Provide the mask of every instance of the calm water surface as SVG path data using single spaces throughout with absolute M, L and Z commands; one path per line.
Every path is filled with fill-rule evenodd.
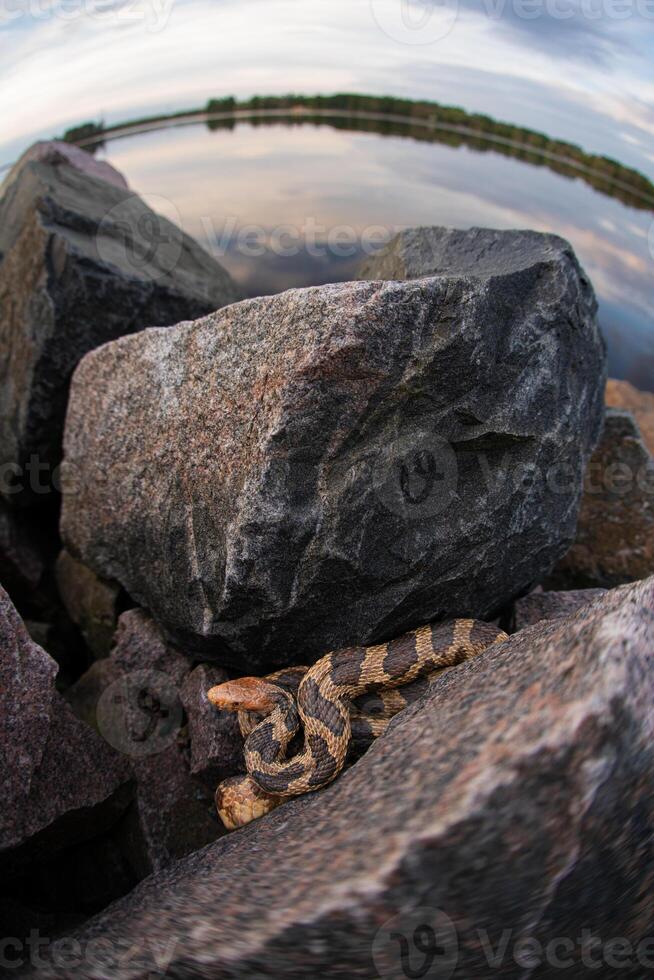
M 365 253 L 398 228 L 421 224 L 437 224 L 464 228 L 479 224 L 501 228 L 533 228 L 562 235 L 571 241 L 594 284 L 600 303 L 600 320 L 608 343 L 611 374 L 654 391 L 654 258 L 651 251 L 651 212 L 628 207 L 578 181 L 498 154 L 417 141 L 401 137 L 343 131 L 330 126 L 239 123 L 234 129 L 210 131 L 203 123 L 111 140 L 100 154 L 121 170 L 134 188 L 158 210 L 169 215 L 225 265 L 248 296 L 277 292 L 285 288 L 352 279 Z
M 210 97 L 348 91 L 437 100 L 580 144 L 588 152 L 606 154 L 654 178 L 654 9 L 651 0 L 355 0 L 0 0 L 0 164 L 10 162 L 31 142 L 92 118 L 115 122 L 155 113 L 202 107 Z M 497 154 L 323 127 L 241 126 L 211 133 L 202 125 L 111 141 L 105 152 L 139 190 L 221 257 L 248 294 L 353 276 L 359 256 L 312 249 L 285 256 L 269 246 L 281 224 L 332 232 L 341 224 L 352 228 L 359 239 L 371 224 L 391 228 L 422 223 L 535 227 L 569 237 L 592 277 L 601 302 L 601 319 L 609 342 L 612 373 L 654 390 L 654 340 L 652 292 L 654 241 L 650 212 L 634 210 L 581 184 Z M 261 226 L 268 245 L 260 255 L 247 254 L 237 236 L 250 224 Z

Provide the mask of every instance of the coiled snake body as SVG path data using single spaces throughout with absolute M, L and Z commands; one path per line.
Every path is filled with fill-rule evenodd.
M 223 780 L 216 793 L 216 806 L 225 826 L 233 830 L 268 812 L 286 799 L 322 788 L 334 779 L 343 768 L 353 740 L 359 749 L 384 732 L 391 718 L 422 693 L 435 674 L 479 654 L 491 644 L 506 639 L 506 634 L 491 624 L 473 620 L 461 619 L 423 626 L 389 642 L 369 647 L 352 647 L 328 653 L 310 668 L 289 668 L 263 679 L 250 677 L 219 685 L 208 692 L 209 701 L 218 708 L 238 712 L 241 730 L 245 738 L 245 761 L 248 775 Z M 299 731 L 304 734 L 301 751 L 287 758 L 287 751 Z

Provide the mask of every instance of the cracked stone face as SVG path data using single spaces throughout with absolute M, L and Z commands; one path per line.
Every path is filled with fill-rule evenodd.
M 388 639 L 429 620 L 460 616 L 486 617 L 544 576 L 573 540 L 583 474 L 602 422 L 605 359 L 592 290 L 566 241 L 533 233 L 491 233 L 491 242 L 477 231 L 465 246 L 457 238 L 450 269 L 414 281 L 358 282 L 287 292 L 234 305 L 205 318 L 164 330 L 150 329 L 104 346 L 85 357 L 74 377 L 66 428 L 62 533 L 70 551 L 102 576 L 120 582 L 136 602 L 148 608 L 181 648 L 247 671 L 314 660 L 331 647 Z

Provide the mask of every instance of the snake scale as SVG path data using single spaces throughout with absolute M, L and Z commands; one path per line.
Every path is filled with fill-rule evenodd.
M 311 667 L 288 668 L 264 678 L 248 677 L 218 685 L 208 692 L 208 700 L 218 709 L 238 712 L 244 747 L 247 775 L 231 777 L 220 784 L 216 793 L 216 807 L 225 827 L 233 830 L 271 811 L 287 798 L 318 790 L 337 778 L 354 746 L 358 753 L 384 732 L 391 718 L 423 693 L 436 673 L 476 656 L 492 644 L 507 639 L 506 634 L 492 624 L 468 619 L 458 619 L 448 622 L 425 625 L 385 644 L 350 647 L 326 654 Z M 301 738 L 298 751 L 289 755 L 288 750 Z

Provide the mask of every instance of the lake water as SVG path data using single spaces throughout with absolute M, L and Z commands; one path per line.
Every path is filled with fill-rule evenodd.
M 531 228 L 560 234 L 570 240 L 594 284 L 600 303 L 600 321 L 609 345 L 610 374 L 654 391 L 654 279 L 650 212 L 629 207 L 583 183 L 496 153 L 489 145 L 487 152 L 365 132 L 350 132 L 328 125 L 242 122 L 231 129 L 211 130 L 199 123 L 110 140 L 99 154 L 117 167 L 154 208 L 170 216 L 226 266 L 247 296 L 271 293 L 287 288 L 354 278 L 363 257 L 401 227 L 430 224 L 464 227 Z
M 437 100 L 571 141 L 654 177 L 654 0 L 0 0 L 0 165 L 14 160 L 29 143 L 90 119 L 111 123 L 154 113 L 201 107 L 210 97 L 348 91 Z M 630 208 L 582 184 L 493 152 L 315 126 L 254 126 L 243 122 L 229 132 L 196 125 L 110 141 L 104 151 L 133 184 L 221 258 L 248 294 L 354 276 L 365 230 L 429 223 L 540 228 L 570 238 L 591 276 L 601 302 L 601 319 L 609 344 L 611 373 L 654 390 L 654 235 L 651 212 Z M 330 240 L 356 240 L 359 247 L 319 248 Z M 243 237 L 248 225 L 259 226 L 258 234 Z M 298 248 L 305 237 L 318 245 Z

